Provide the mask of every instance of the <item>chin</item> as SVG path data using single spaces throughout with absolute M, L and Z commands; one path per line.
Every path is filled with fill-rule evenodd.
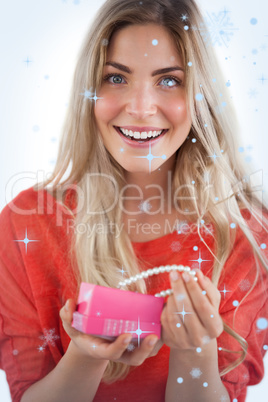
M 142 173 L 146 174 L 151 173 L 157 170 L 161 167 L 162 164 L 160 163 L 151 163 L 151 169 L 150 166 L 149 161 L 145 160 L 147 161 L 142 161 L 145 163 L 126 164 L 121 164 L 118 160 L 118 162 L 122 167 L 125 171 L 132 173 Z

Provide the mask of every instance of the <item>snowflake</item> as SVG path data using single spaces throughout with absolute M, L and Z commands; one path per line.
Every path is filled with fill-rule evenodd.
M 245 380 L 247 383 L 249 380 L 249 374 L 248 373 L 244 373 L 242 377 L 244 381 Z
M 205 236 L 209 235 L 213 235 L 214 229 L 215 228 L 211 227 L 210 228 L 206 226 L 205 226 L 203 227 L 202 228 L 203 232 L 204 230 L 204 234 Z
M 198 29 L 203 37 L 205 42 L 208 44 L 216 45 L 228 47 L 228 43 L 229 43 L 233 35 L 233 31 L 237 29 L 233 27 L 233 23 L 230 21 L 230 17 L 228 15 L 229 11 L 224 10 L 217 13 L 213 13 L 211 14 L 207 13 L 207 18 L 205 18 L 206 25 L 200 23 L 200 27 L 194 29 Z
M 249 280 L 247 279 L 245 279 L 241 281 L 239 285 L 240 290 L 242 291 L 246 291 L 250 289 L 251 284 Z
M 139 207 L 138 207 L 140 211 L 146 213 L 150 211 L 152 207 L 152 206 L 149 201 L 145 200 L 146 201 L 142 201 L 139 205 Z
M 181 16 L 181 20 L 184 21 L 186 21 L 188 18 L 187 14 L 182 14 Z
M 198 368 L 193 368 L 190 373 L 193 379 L 197 379 L 197 378 L 199 379 L 202 374 L 201 370 Z
M 128 351 L 131 352 L 132 352 L 135 348 L 134 344 L 130 343 L 127 348 Z
M 261 50 L 264 51 L 267 49 L 267 45 L 266 44 L 262 44 L 260 47 Z
M 210 343 L 211 339 L 210 337 L 206 335 L 206 337 L 205 335 L 202 339 L 203 345 L 205 345 L 209 343 Z
M 170 248 L 171 248 L 173 252 L 179 252 L 181 248 L 181 245 L 179 241 L 173 241 L 170 246 Z
M 250 89 L 250 92 L 249 90 L 248 94 L 250 98 L 250 99 L 255 98 L 256 98 L 258 93 L 256 89 Z
M 55 340 L 60 339 L 60 336 L 56 335 L 55 333 L 55 329 L 48 329 L 50 330 L 44 329 L 44 335 L 40 336 L 39 338 L 44 341 L 42 346 L 39 346 L 38 350 L 41 351 L 42 351 L 47 347 L 45 346 L 50 345 L 54 347 L 56 346 L 55 341 Z

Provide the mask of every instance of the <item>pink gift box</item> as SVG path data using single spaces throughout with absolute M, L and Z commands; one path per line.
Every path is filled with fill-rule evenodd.
M 160 339 L 161 335 L 161 326 L 160 319 L 164 302 L 163 298 L 111 288 L 82 282 L 80 288 L 77 307 L 73 315 L 73 319 L 72 326 L 78 330 L 85 333 L 102 337 L 108 339 L 113 339 L 123 333 L 131 333 L 133 339 L 142 339 L 151 334 L 156 334 Z

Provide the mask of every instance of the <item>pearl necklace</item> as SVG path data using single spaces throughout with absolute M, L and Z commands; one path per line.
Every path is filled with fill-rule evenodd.
M 166 265 L 168 266 L 163 266 L 152 268 L 154 269 L 149 269 L 129 278 L 124 281 L 119 282 L 117 288 L 123 287 L 127 285 L 129 285 L 141 279 L 146 278 L 153 275 L 157 275 L 161 273 L 173 271 L 186 272 L 190 275 L 193 276 L 195 281 L 197 281 L 196 272 L 192 270 L 187 266 L 185 267 L 181 265 Z M 173 294 L 173 290 L 172 289 L 168 289 L 164 291 L 162 291 L 153 295 L 156 297 L 165 297 Z

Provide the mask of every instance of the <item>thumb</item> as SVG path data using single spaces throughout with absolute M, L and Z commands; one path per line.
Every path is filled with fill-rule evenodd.
M 60 317 L 62 321 L 63 326 L 68 335 L 72 337 L 73 336 L 78 332 L 76 329 L 71 326 L 72 321 L 73 317 L 73 313 L 75 312 L 76 308 L 76 304 L 74 300 L 72 299 L 68 299 L 65 304 L 61 309 L 59 313 Z
M 75 312 L 76 306 L 75 301 L 72 299 L 68 299 L 65 304 L 61 309 L 60 312 L 60 316 L 62 320 L 66 322 L 71 323 L 73 315 L 74 310 Z

